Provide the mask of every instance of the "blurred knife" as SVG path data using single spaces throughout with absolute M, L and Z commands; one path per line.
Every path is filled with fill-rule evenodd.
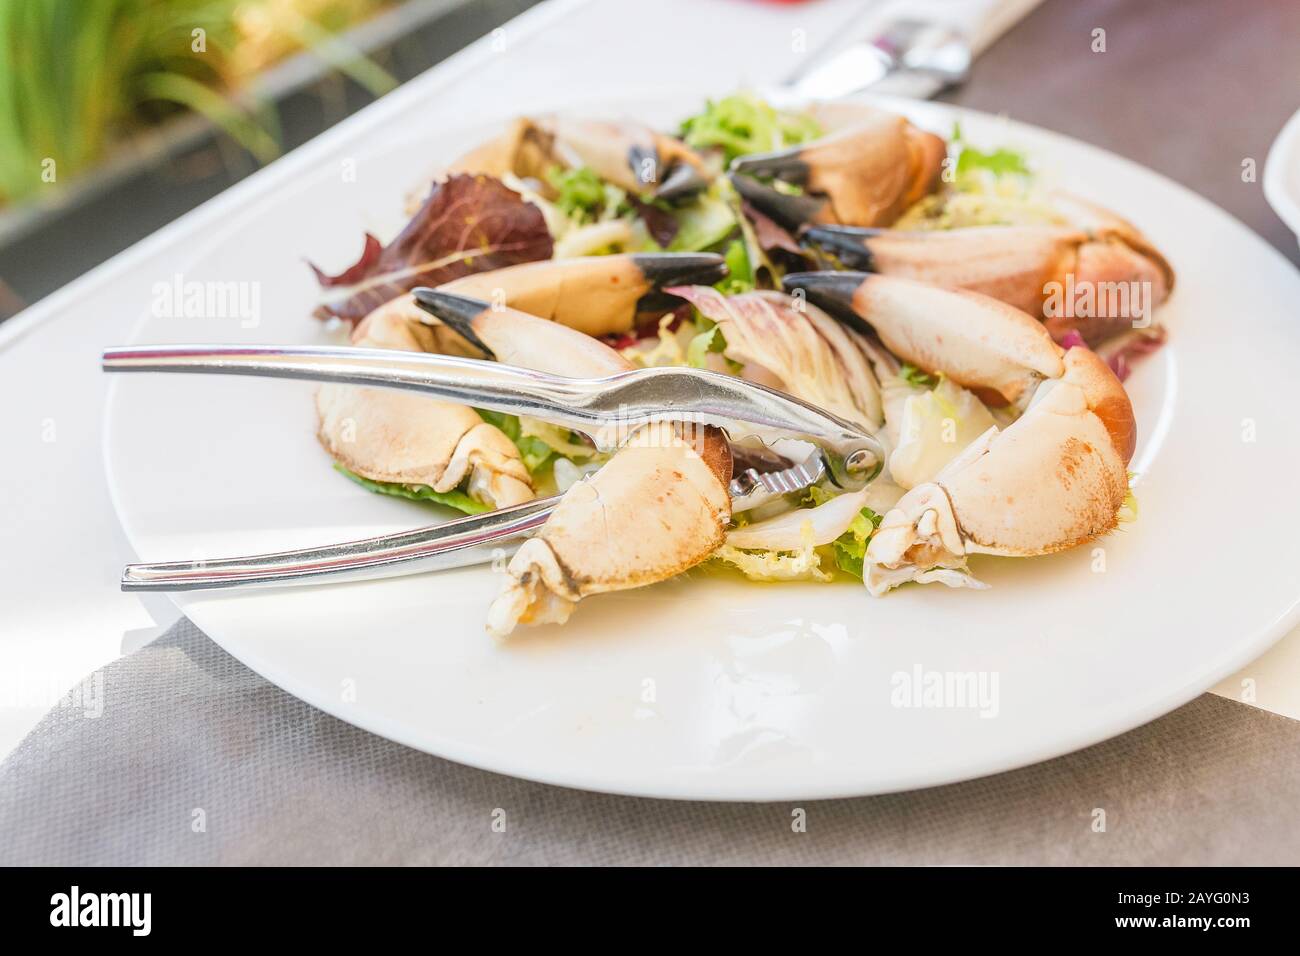
M 891 0 L 875 10 L 859 25 L 866 38 L 825 56 L 816 56 L 785 83 L 775 99 L 793 104 L 813 99 L 836 99 L 869 89 L 925 99 L 967 78 L 973 58 L 1033 9 L 1042 0 Z

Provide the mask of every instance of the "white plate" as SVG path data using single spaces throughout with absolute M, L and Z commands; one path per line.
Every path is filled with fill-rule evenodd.
M 505 644 L 486 638 L 481 622 L 500 579 L 488 568 L 339 586 L 177 596 L 179 607 L 221 646 L 280 686 L 331 714 L 402 743 L 482 768 L 574 787 L 673 798 L 769 800 L 868 794 L 961 780 L 1049 758 L 1120 733 L 1175 708 L 1258 655 L 1296 622 L 1300 590 L 1293 540 L 1300 521 L 1295 371 L 1300 365 L 1300 275 L 1254 234 L 1194 194 L 1125 160 L 1055 134 L 933 104 L 907 105 L 919 122 L 946 133 L 958 115 L 971 141 L 1026 148 L 1060 185 L 1121 210 L 1145 229 L 1178 270 L 1178 288 L 1163 315 L 1173 339 L 1129 381 L 1139 419 L 1140 520 L 1092 547 L 1034 560 L 975 559 L 989 592 L 913 586 L 876 601 L 855 585 L 763 585 L 699 576 L 584 602 L 567 627 L 523 631 Z M 317 544 L 413 526 L 430 519 L 421 505 L 367 494 L 333 472 L 314 439 L 309 385 L 236 378 L 133 376 L 116 381 L 107 409 L 106 455 L 110 486 L 129 541 L 144 560 L 211 556 Z M 200 250 L 183 277 L 260 283 L 262 323 L 245 329 L 238 320 L 144 318 L 136 342 L 310 342 L 325 338 L 309 314 L 315 288 L 301 257 L 339 268 L 359 251 L 363 228 L 389 235 L 401 224 L 401 195 L 427 169 L 485 136 L 482 128 L 418 140 L 389 138 L 356 159 L 357 182 L 343 182 L 336 167 L 318 169 L 256 209 L 243 210 Z M 966 708 L 898 708 L 896 673 L 933 672 L 997 675 L 997 714 Z M 617 111 L 666 125 L 693 109 L 693 96 L 618 103 Z

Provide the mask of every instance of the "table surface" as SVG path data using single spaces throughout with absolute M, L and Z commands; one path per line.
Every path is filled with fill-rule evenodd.
M 612 98 L 622 85 L 644 92 L 647 79 L 673 73 L 672 85 L 719 93 L 740 85 L 763 85 L 788 75 L 799 62 L 788 39 L 795 28 L 806 31 L 810 51 L 833 39 L 864 6 L 857 0 L 828 0 L 804 6 L 763 5 L 737 0 L 660 0 L 654 16 L 627 33 L 621 1 L 551 0 L 512 22 L 495 44 L 485 39 L 0 327 L 0 442 L 11 466 L 0 470 L 0 527 L 6 529 L 0 567 L 0 755 L 9 752 L 44 713 L 89 672 L 149 641 L 178 616 L 166 599 L 125 596 L 116 586 L 126 550 L 104 486 L 101 447 L 105 378 L 97 372 L 101 348 L 126 341 L 148 303 L 152 284 L 178 270 L 188 242 L 216 224 L 230 207 L 272 189 L 304 164 L 340 154 L 372 128 L 418 115 L 420 122 L 463 122 L 591 98 L 593 75 L 609 79 L 598 92 Z M 1294 108 L 1300 57 L 1300 4 L 1182 0 L 1077 3 L 1048 0 L 982 56 L 968 85 L 946 99 L 1055 129 L 1126 155 L 1188 185 L 1234 213 L 1298 263 L 1300 248 L 1265 204 L 1259 182 L 1242 182 L 1243 159 L 1262 164 L 1270 142 Z M 1258 706 L 1300 718 L 1300 635 L 1297 630 L 1257 662 L 1215 689 L 1226 696 L 1239 696 L 1248 677 Z M 728 18 L 728 55 L 719 57 L 711 31 L 680 31 L 682 21 L 700 22 L 706 2 L 711 16 Z M 1107 53 L 1091 52 L 1093 29 L 1107 30 Z

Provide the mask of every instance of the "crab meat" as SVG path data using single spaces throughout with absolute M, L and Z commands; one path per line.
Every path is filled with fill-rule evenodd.
M 375 481 L 428 486 L 443 494 L 464 485 L 470 497 L 497 509 L 533 499 L 533 482 L 513 441 L 469 407 L 432 400 L 409 392 L 344 385 L 323 385 L 317 390 L 318 440 L 335 461 L 355 474 Z M 404 297 L 369 314 L 353 333 L 353 345 L 418 352 L 444 351 L 464 355 L 464 340 L 447 329 L 437 329 L 410 319 Z
M 583 597 L 638 587 L 670 578 L 708 558 L 722 544 L 730 517 L 731 451 L 721 431 L 705 427 L 690 435 L 666 422 L 641 428 L 595 475 L 570 487 L 539 533 L 522 546 L 508 565 L 506 585 L 489 610 L 488 628 L 495 636 L 509 634 L 517 624 L 563 623 Z M 633 366 L 609 346 L 561 324 L 442 290 L 418 289 L 415 298 L 431 314 L 491 351 L 501 362 L 580 378 L 605 376 L 629 370 Z
M 1024 557 L 1073 548 L 1113 529 L 1128 489 L 1126 467 L 1135 449 L 1136 429 L 1131 403 L 1117 377 L 1092 351 L 1080 346 L 1062 352 L 1032 318 L 977 294 L 929 288 L 907 280 L 840 273 L 787 276 L 789 288 L 801 289 L 835 313 L 874 326 L 892 353 L 971 387 L 995 392 L 1023 404 L 1026 410 L 1003 431 L 992 426 L 945 465 L 932 480 L 914 486 L 886 515 L 866 551 L 866 585 L 876 595 L 908 580 L 972 583 L 963 573 L 967 555 L 979 553 Z M 1020 356 L 1022 375 L 1010 374 Z M 913 302 L 899 304 L 911 291 L 918 296 Z M 875 286 L 873 294 L 860 294 L 864 286 Z M 1039 345 L 1026 330 L 1037 329 Z

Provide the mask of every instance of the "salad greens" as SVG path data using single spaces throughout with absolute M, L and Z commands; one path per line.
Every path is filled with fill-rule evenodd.
M 824 568 L 823 560 L 831 560 L 838 569 L 859 579 L 863 579 L 865 556 L 869 540 L 881 523 L 882 517 L 869 507 L 863 507 L 843 533 L 828 545 L 817 547 L 814 543 L 811 519 L 804 524 L 800 548 L 783 551 L 773 550 L 743 549 L 726 543 L 713 554 L 713 558 L 735 567 L 751 580 L 769 581 L 812 580 L 822 582 L 832 581 L 835 576 Z M 819 486 L 814 486 L 806 490 L 798 505 L 804 509 L 824 504 L 837 496 Z
M 718 325 L 713 325 L 692 337 L 687 349 L 687 364 L 694 368 L 703 369 L 708 367 L 707 357 L 709 353 L 720 354 L 724 352 L 727 344 Z
M 335 462 L 335 469 L 368 490 L 373 492 L 420 501 L 429 501 L 448 506 L 470 515 L 481 514 L 492 510 L 490 506 L 474 499 L 464 492 L 459 490 L 439 492 L 427 485 L 418 485 L 376 481 L 363 477 Z
M 333 276 L 312 265 L 322 296 L 313 314 L 321 320 L 340 319 L 355 324 L 379 306 L 419 285 L 435 286 L 474 273 L 550 258 L 554 249 L 552 237 L 541 210 L 495 178 L 460 174 L 434 185 L 423 204 L 399 234 L 387 245 L 366 232 L 362 255 L 352 266 Z
M 821 555 L 813 543 L 811 522 L 805 526 L 802 546 L 796 551 L 769 551 L 747 550 L 724 544 L 712 554 L 712 558 L 735 566 L 749 579 L 757 581 L 780 581 L 811 580 L 826 582 L 833 580 L 833 575 L 821 568 Z
M 921 199 L 894 224 L 892 228 L 908 230 L 940 230 L 995 225 L 1061 224 L 1065 220 L 1046 199 L 1024 154 L 1010 148 L 998 148 L 991 151 L 982 150 L 965 140 L 960 124 L 955 124 L 951 141 L 957 159 L 950 175 L 945 171 L 945 179 L 950 181 L 949 188 Z
M 737 222 L 731 208 L 719 195 L 716 184 L 690 202 L 672 210 L 679 227 L 677 234 L 669 245 L 667 250 L 675 252 L 692 252 L 709 250 L 728 239 L 736 230 Z
M 717 250 L 738 231 L 737 217 L 719 183 L 688 199 L 674 203 L 647 197 L 630 197 L 623 189 L 602 180 L 589 166 L 568 170 L 556 166 L 546 176 L 556 195 L 550 202 L 535 194 L 528 196 L 529 201 L 552 213 L 548 218 L 557 241 L 557 256 L 578 254 L 595 255 L 623 252 L 692 252 Z M 574 244 L 582 239 L 580 251 Z
M 1028 177 L 1032 174 L 1024 155 L 1017 151 L 1001 147 L 991 152 L 980 150 L 965 141 L 959 121 L 954 126 L 951 143 L 960 150 L 955 171 L 959 183 L 964 174 L 969 174 L 976 170 L 984 170 L 996 176 L 1011 174 Z
M 725 256 L 730 274 L 716 285 L 725 294 L 738 294 L 779 279 L 780 271 L 774 266 L 742 210 L 742 202 L 726 176 L 718 176 L 707 190 L 683 199 L 669 201 L 633 196 L 603 180 L 589 167 L 566 169 L 555 167 L 546 174 L 550 199 L 529 193 L 526 198 L 545 210 L 556 239 L 556 256 L 609 254 L 619 252 L 718 252 Z M 777 110 L 752 93 L 740 93 L 709 103 L 703 112 L 683 122 L 683 140 L 703 152 L 710 163 L 729 162 L 735 155 L 779 149 L 821 137 L 823 129 L 807 114 Z M 775 187 L 798 192 L 798 188 L 777 182 Z
M 578 222 L 594 222 L 605 208 L 609 198 L 605 184 L 595 172 L 588 167 L 567 170 L 556 166 L 547 173 L 547 180 L 558 193 L 555 204 L 567 217 Z
M 882 516 L 868 507 L 863 507 L 844 533 L 832 542 L 830 546 L 837 566 L 843 571 L 861 579 L 864 573 L 864 558 L 869 540 L 882 521 Z M 834 497 L 819 486 L 813 486 L 807 490 L 804 504 L 814 506 L 822 504 Z
M 479 416 L 502 431 L 519 449 L 521 459 L 530 473 L 534 475 L 543 470 L 557 458 L 565 458 L 570 460 L 593 457 L 597 453 L 595 448 L 574 439 L 573 434 L 565 429 L 534 419 L 480 409 L 476 409 Z
M 739 374 L 744 367 L 741 363 L 725 356 L 727 344 L 720 327 L 710 319 L 696 312 L 692 326 L 699 331 L 692 336 L 686 350 L 686 364 L 694 368 L 705 369 L 713 367 L 708 360 L 709 353 L 722 355 L 728 370 L 733 374 Z
M 684 121 L 681 128 L 681 137 L 690 147 L 701 150 L 720 149 L 727 164 L 740 155 L 773 151 L 797 145 L 819 138 L 823 133 L 819 125 L 807 114 L 777 110 L 753 93 L 742 92 L 714 101 L 708 101 L 703 112 Z
M 898 376 L 908 384 L 918 388 L 931 389 L 938 385 L 939 380 L 936 376 L 922 371 L 909 363 L 905 363 L 899 368 Z
M 756 276 L 750 261 L 747 245 L 744 239 L 737 239 L 729 241 L 724 254 L 724 258 L 729 275 L 714 286 L 724 294 L 729 295 L 740 294 L 752 290 L 756 284 Z

